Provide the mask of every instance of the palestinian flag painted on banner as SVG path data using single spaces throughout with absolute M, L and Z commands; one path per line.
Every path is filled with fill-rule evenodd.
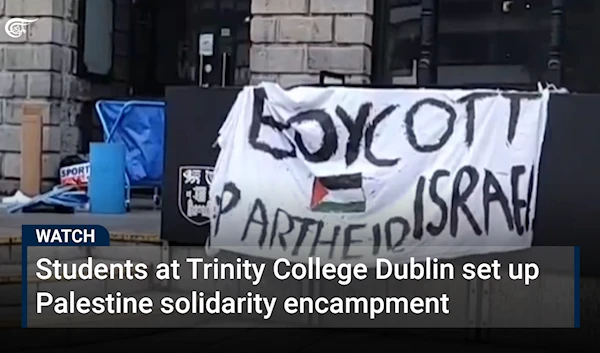
M 311 210 L 316 212 L 339 213 L 358 213 L 366 211 L 366 201 L 362 185 L 362 176 L 359 172 L 358 174 L 342 175 L 323 177 L 316 177 L 313 184 L 311 203 Z

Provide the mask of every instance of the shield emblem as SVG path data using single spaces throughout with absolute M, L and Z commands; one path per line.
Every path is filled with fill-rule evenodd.
M 214 170 L 214 167 L 196 166 L 181 166 L 179 169 L 179 183 L 178 188 L 179 206 L 179 210 L 182 216 L 191 223 L 197 226 L 203 226 L 210 223 L 210 218 L 209 190 Z

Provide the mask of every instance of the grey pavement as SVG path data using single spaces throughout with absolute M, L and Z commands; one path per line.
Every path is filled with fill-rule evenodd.
M 459 349 L 463 352 L 500 352 L 504 353 L 508 351 L 516 353 L 535 352 L 546 352 L 550 350 L 524 347 L 517 344 L 509 345 L 496 345 L 474 342 L 468 342 L 458 339 L 437 339 L 433 337 L 423 337 L 406 334 L 375 334 L 354 330 L 346 332 L 337 330 L 291 330 L 283 329 L 258 331 L 254 329 L 234 329 L 226 330 L 195 331 L 183 330 L 161 331 L 146 335 L 103 342 L 99 340 L 93 343 L 71 346 L 64 344 L 60 347 L 44 347 L 28 349 L 27 352 L 61 353 L 76 352 L 93 348 L 106 351 L 114 351 L 122 349 L 128 344 L 146 347 L 188 349 L 197 351 L 200 346 L 204 351 L 217 352 L 230 352 L 241 348 L 246 352 L 280 351 L 285 352 L 303 353 L 333 350 L 336 346 L 353 347 L 352 351 L 360 352 L 371 351 L 380 346 L 407 346 L 412 348 L 419 347 L 419 351 L 424 351 L 428 349 Z M 9 349 L 6 353 L 19 352 Z
M 21 226 L 25 224 L 96 224 L 104 226 L 112 233 L 143 235 L 160 235 L 160 210 L 135 209 L 128 213 L 123 215 L 104 215 L 85 213 L 68 214 L 46 213 L 19 213 L 11 214 L 7 213 L 5 209 L 0 208 L 0 238 L 19 237 L 21 233 Z

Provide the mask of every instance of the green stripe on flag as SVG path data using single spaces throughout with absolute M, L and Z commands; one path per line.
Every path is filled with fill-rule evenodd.
M 362 201 L 357 202 L 344 203 L 326 202 L 322 202 L 317 205 L 312 210 L 316 212 L 333 213 L 358 213 L 365 212 L 366 208 L 366 202 Z

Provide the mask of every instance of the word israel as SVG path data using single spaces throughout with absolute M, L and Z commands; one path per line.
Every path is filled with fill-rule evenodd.
M 297 88 L 287 92 L 273 84 L 247 88 L 240 94 L 220 132 L 218 142 L 221 148 L 210 191 L 214 214 L 211 220 L 211 247 L 271 258 L 285 257 L 302 262 L 312 255 L 335 261 L 357 261 L 372 264 L 377 256 L 399 261 L 429 257 L 446 258 L 496 251 L 498 247 L 517 250 L 531 246 L 533 217 L 535 213 L 538 168 L 547 117 L 548 92 L 525 93 L 460 90 L 391 90 L 344 88 Z

